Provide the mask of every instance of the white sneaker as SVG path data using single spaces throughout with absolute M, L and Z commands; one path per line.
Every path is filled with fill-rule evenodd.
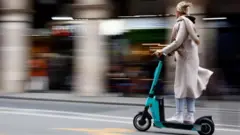
M 173 117 L 169 118 L 165 121 L 170 122 L 184 123 L 184 117 L 183 113 L 176 113 Z
M 195 120 L 194 118 L 194 114 L 193 113 L 189 113 L 185 115 L 184 121 L 185 123 L 194 124 Z

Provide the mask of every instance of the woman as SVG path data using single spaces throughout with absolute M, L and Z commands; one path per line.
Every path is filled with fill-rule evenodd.
M 177 4 L 176 13 L 177 21 L 173 28 L 171 44 L 167 46 L 161 50 L 157 50 L 154 54 L 158 56 L 164 55 L 169 56 L 175 52 L 176 62 L 176 68 L 175 79 L 174 90 L 176 102 L 176 114 L 172 117 L 166 120 L 168 121 L 182 123 L 185 122 L 194 123 L 195 104 L 195 100 L 201 96 L 203 90 L 205 90 L 211 75 L 214 73 L 204 68 L 199 67 L 198 46 L 200 43 L 193 22 L 186 17 L 188 14 L 188 9 L 192 4 L 184 1 Z M 184 118 L 184 110 L 185 100 L 187 105 L 187 113 Z

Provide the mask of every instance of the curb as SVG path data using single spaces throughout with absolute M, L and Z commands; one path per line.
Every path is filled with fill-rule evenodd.
M 144 106 L 144 104 L 136 103 L 128 103 L 114 102 L 110 102 L 98 101 L 94 101 L 78 100 L 72 100 L 56 99 L 52 99 L 36 98 L 32 98 L 16 97 L 0 96 L 0 99 L 9 99 L 24 100 L 42 101 L 46 101 L 59 102 L 77 103 L 84 103 L 99 104 L 115 105 L 135 106 Z M 175 108 L 175 105 L 166 104 L 165 107 L 171 108 Z
M 143 104 L 137 103 L 129 103 L 113 102 L 96 101 L 82 100 L 83 101 L 79 100 L 71 100 L 57 99 L 53 99 L 39 98 L 17 97 L 4 96 L 0 96 L 0 99 L 8 99 L 21 100 L 25 100 L 40 101 L 44 101 L 42 102 L 47 101 L 56 102 L 79 103 L 84 103 L 97 104 L 114 105 L 132 106 L 136 106 L 141 107 L 139 106 L 143 107 L 144 106 L 144 102 Z M 213 108 L 206 107 L 202 107 L 198 105 L 195 105 L 198 107 L 195 109 L 199 110 L 203 110 L 206 111 L 206 110 L 210 111 L 219 112 L 225 112 L 240 113 L 240 110 L 235 109 Z M 169 104 L 165 104 L 165 107 L 170 108 L 175 108 L 175 105 Z

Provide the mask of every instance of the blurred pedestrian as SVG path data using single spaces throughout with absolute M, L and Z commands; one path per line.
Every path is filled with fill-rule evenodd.
M 174 90 L 176 102 L 176 114 L 172 117 L 166 120 L 168 121 L 182 123 L 185 122 L 194 123 L 195 104 L 195 100 L 202 95 L 202 91 L 206 89 L 209 79 L 213 73 L 212 71 L 199 67 L 198 45 L 200 44 L 199 38 L 198 38 L 194 24 L 195 19 L 191 21 L 192 18 L 189 18 L 188 9 L 192 4 L 184 1 L 177 4 L 176 11 L 176 15 L 177 19 L 176 23 L 173 28 L 171 44 L 167 46 L 161 50 L 157 50 L 154 54 L 158 56 L 164 55 L 169 56 L 175 53 L 176 61 L 176 68 L 175 79 Z M 184 112 L 185 100 L 187 105 L 187 113 L 184 117 Z

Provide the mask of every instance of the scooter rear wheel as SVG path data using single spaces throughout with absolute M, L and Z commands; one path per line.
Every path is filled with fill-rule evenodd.
M 202 126 L 201 127 L 201 131 L 197 132 L 201 135 L 213 135 L 213 134 L 215 131 L 215 126 L 212 120 L 208 119 L 204 119 L 200 121 L 198 122 L 200 123 L 196 123 Z
M 133 120 L 133 124 L 135 128 L 139 131 L 143 132 L 146 131 L 151 127 L 152 123 L 151 118 L 150 117 L 146 117 L 145 121 L 143 125 L 142 126 L 139 122 L 141 119 L 143 115 L 141 114 L 143 113 L 140 113 L 136 115 Z

